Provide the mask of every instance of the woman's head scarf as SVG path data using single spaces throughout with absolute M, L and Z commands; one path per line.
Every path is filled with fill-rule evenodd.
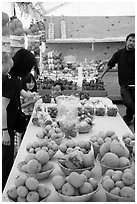
M 13 60 L 14 64 L 10 71 L 10 74 L 15 75 L 13 76 L 25 77 L 31 70 L 36 63 L 36 59 L 34 55 L 29 51 L 25 49 L 20 49 L 20 50 L 16 52 L 17 53 L 13 56 Z

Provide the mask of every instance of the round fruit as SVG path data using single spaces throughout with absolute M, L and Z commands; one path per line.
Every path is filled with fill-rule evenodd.
M 113 153 L 109 152 L 107 153 L 102 157 L 101 162 L 103 164 L 107 166 L 115 168 L 119 166 L 119 159 L 117 155 Z

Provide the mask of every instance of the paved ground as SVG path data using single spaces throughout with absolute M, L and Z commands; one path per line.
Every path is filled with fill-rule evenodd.
M 122 117 L 125 115 L 126 109 L 124 105 L 122 104 L 116 104 L 119 110 L 119 113 L 121 116 Z M 134 125 L 132 123 L 129 127 L 133 133 L 135 132 L 134 129 Z

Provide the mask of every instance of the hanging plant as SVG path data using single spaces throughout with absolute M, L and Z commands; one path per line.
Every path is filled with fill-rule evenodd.
M 24 13 L 28 15 L 29 15 L 29 6 L 32 6 L 32 3 L 30 2 L 16 2 L 16 4 L 19 8 L 21 12 L 21 15 L 25 14 Z
M 33 19 L 34 18 L 40 20 L 42 18 L 43 19 L 44 18 L 39 9 L 38 9 L 34 6 L 32 2 L 16 2 L 16 4 L 19 8 L 21 12 L 21 15 L 26 14 L 27 15 L 31 15 Z

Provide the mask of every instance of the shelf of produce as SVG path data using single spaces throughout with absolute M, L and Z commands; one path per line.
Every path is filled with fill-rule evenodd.
M 78 141 L 79 140 L 88 140 L 88 142 L 91 136 L 96 134 L 100 131 L 114 130 L 116 135 L 118 136 L 121 141 L 122 141 L 122 135 L 128 132 L 131 133 L 131 131 L 118 113 L 116 117 L 104 116 L 94 116 L 94 125 L 90 132 L 87 134 L 78 134 L 76 138 L 74 140 Z M 36 133 L 42 128 L 33 125 L 31 121 L 31 119 L 21 144 L 18 152 L 13 166 L 6 184 L 5 188 L 3 192 L 3 199 L 2 197 L 3 202 L 9 202 L 6 192 L 9 189 L 14 186 L 14 181 L 16 176 L 20 174 L 17 168 L 18 163 L 19 163 L 24 160 L 25 156 L 27 155 L 26 146 L 27 144 L 37 140 Z M 54 170 L 48 179 L 39 182 L 44 183 L 48 185 L 48 186 L 51 190 L 51 194 L 48 198 L 47 202 L 62 202 L 61 198 L 57 196 L 57 195 L 51 182 L 51 179 L 56 175 L 61 175 L 63 174 L 57 163 L 57 160 L 62 154 L 59 150 L 52 159 L 51 161 L 55 164 L 55 168 Z M 99 190 L 94 196 L 92 200 L 94 202 L 104 202 L 106 201 L 106 197 L 101 188 L 100 186 Z M 98 180 L 96 181 L 99 181 L 101 177 L 101 170 L 97 163 L 95 163 L 95 167 L 92 171 L 92 176 Z M 109 99 L 105 97 L 101 99 L 106 102 L 106 103 L 112 101 Z
M 91 97 L 107 97 L 108 95 L 106 90 L 83 90 L 84 93 L 88 93 L 90 96 Z M 65 90 L 60 92 L 62 93 L 60 94 L 65 95 L 78 94 L 83 91 L 78 90 L 80 91 L 76 90 Z M 49 94 L 51 93 L 51 90 L 48 90 L 44 89 L 42 90 L 38 90 L 38 92 L 40 95 Z

